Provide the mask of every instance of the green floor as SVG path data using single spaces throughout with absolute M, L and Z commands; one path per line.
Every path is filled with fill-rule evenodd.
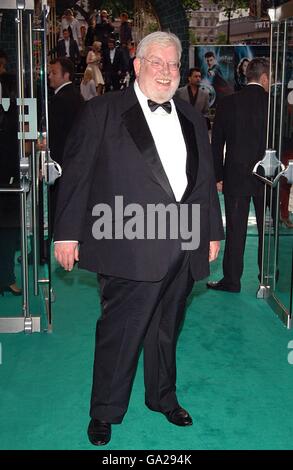
M 293 449 L 293 414 L 291 400 L 293 385 L 293 366 L 288 363 L 288 342 L 293 339 L 293 331 L 287 330 L 264 301 L 255 299 L 257 284 L 256 253 L 257 237 L 249 236 L 247 244 L 242 294 L 207 291 L 204 281 L 195 285 L 178 346 L 178 394 L 181 404 L 189 410 L 194 420 L 193 427 L 179 428 L 171 425 L 164 416 L 150 411 L 144 405 L 142 365 L 140 361 L 128 412 L 122 425 L 113 426 L 113 438 L 104 450 L 125 449 Z M 87 441 L 88 407 L 91 383 L 94 333 L 98 305 L 95 276 L 86 272 L 76 270 L 67 274 L 55 265 L 53 272 L 56 297 L 54 308 L 54 333 L 26 336 L 22 334 L 0 335 L 2 350 L 2 364 L 0 368 L 1 399 L 0 408 L 0 449 L 94 449 Z M 212 279 L 218 279 L 221 273 L 220 260 L 212 265 Z

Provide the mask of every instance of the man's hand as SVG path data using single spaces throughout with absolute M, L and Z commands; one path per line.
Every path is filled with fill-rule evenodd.
M 78 242 L 59 242 L 54 244 L 54 254 L 56 259 L 59 263 L 65 270 L 69 271 L 73 270 L 74 262 L 79 260 Z
M 223 190 L 223 181 L 220 181 L 216 183 L 217 189 L 218 192 L 222 192 Z
M 220 241 L 210 241 L 209 254 L 209 262 L 211 262 L 217 259 L 219 253 L 220 247 Z

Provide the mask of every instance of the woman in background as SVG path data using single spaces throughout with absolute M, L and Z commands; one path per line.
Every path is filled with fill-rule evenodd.
M 246 72 L 247 66 L 250 61 L 247 57 L 245 57 L 241 59 L 237 67 L 237 71 L 235 80 L 236 82 L 235 91 L 240 91 L 241 89 L 247 85 L 247 81 Z
M 97 96 L 95 80 L 94 82 L 93 77 L 92 68 L 87 68 L 84 73 L 84 75 L 80 85 L 80 91 L 85 101 L 87 101 L 96 96 Z
M 102 54 L 101 49 L 102 43 L 98 41 L 95 41 L 92 46 L 92 50 L 89 51 L 86 60 L 87 64 L 87 68 L 91 69 L 93 74 L 93 78 L 95 82 L 97 95 L 102 95 L 104 86 L 104 80 L 101 72 L 102 62 Z

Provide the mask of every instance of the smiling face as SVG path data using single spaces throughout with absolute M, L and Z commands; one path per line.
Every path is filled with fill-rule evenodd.
M 153 43 L 147 49 L 144 58 L 136 58 L 134 62 L 134 68 L 139 86 L 144 95 L 156 102 L 162 103 L 171 99 L 175 93 L 178 87 L 180 79 L 180 75 L 179 68 L 175 70 L 171 70 L 168 63 L 179 63 L 179 57 L 175 45 L 164 46 Z M 158 69 L 153 66 L 149 61 L 160 61 L 164 63 L 164 66 Z

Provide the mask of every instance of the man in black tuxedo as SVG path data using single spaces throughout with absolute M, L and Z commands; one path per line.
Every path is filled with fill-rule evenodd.
M 80 59 L 80 55 L 79 48 L 77 43 L 73 38 L 68 29 L 64 29 L 63 32 L 63 39 L 60 39 L 57 44 L 57 56 L 60 57 L 66 57 L 68 58 L 75 64 L 79 63 Z
M 105 80 L 105 91 L 119 90 L 121 86 L 120 79 L 123 78 L 127 70 L 123 56 L 123 55 L 120 49 L 115 47 L 115 39 L 109 39 L 108 44 L 108 49 L 103 52 L 103 69 Z
M 223 230 L 206 124 L 203 117 L 182 100 L 172 99 L 179 84 L 181 47 L 179 39 L 171 33 L 157 32 L 145 37 L 138 46 L 134 67 L 137 79 L 134 85 L 116 93 L 109 93 L 89 101 L 83 114 L 71 133 L 64 153 L 65 161 L 59 196 L 55 230 L 55 255 L 60 264 L 69 272 L 77 260 L 80 267 L 98 273 L 102 310 L 102 315 L 97 324 L 95 360 L 88 437 L 94 445 L 105 445 L 111 438 L 111 424 L 121 423 L 127 409 L 140 351 L 144 347 L 145 403 L 151 410 L 163 413 L 172 424 L 180 426 L 192 425 L 192 418 L 179 404 L 176 394 L 176 342 L 186 302 L 194 281 L 206 277 L 209 272 L 209 262 L 217 257 Z M 163 222 L 152 224 L 148 215 L 155 205 L 162 216 L 165 211 L 186 209 L 189 215 L 199 206 L 200 214 L 192 219 L 200 237 L 199 246 L 182 247 L 183 231 L 176 235 L 177 220 L 167 220 L 163 235 Z M 121 209 L 121 202 L 126 204 L 125 210 Z M 171 224 L 174 234 L 170 235 Z
M 63 153 L 67 137 L 72 127 L 74 122 L 82 108 L 84 101 L 79 91 L 75 86 L 73 82 L 74 78 L 74 67 L 72 62 L 69 58 L 61 57 L 51 61 L 49 68 L 49 83 L 54 92 L 49 101 L 49 145 L 51 158 L 62 166 L 63 164 Z M 53 230 L 57 196 L 59 185 L 59 180 L 56 180 L 55 184 L 50 187 L 50 228 Z
M 206 285 L 211 289 L 235 292 L 240 292 L 241 286 L 240 280 L 243 272 L 243 260 L 250 203 L 252 197 L 255 209 L 259 238 L 258 261 L 260 270 L 262 253 L 261 246 L 262 234 L 264 194 L 264 184 L 252 174 L 255 163 L 263 158 L 266 147 L 266 135 L 268 104 L 269 76 L 269 64 L 267 59 L 255 58 L 247 65 L 247 75 L 248 85 L 239 92 L 224 98 L 218 105 L 213 126 L 212 137 L 212 146 L 218 190 L 224 193 L 226 221 L 226 238 L 223 265 L 224 278 L 217 282 L 210 282 Z M 224 145 L 226 145 L 225 160 L 223 157 Z

